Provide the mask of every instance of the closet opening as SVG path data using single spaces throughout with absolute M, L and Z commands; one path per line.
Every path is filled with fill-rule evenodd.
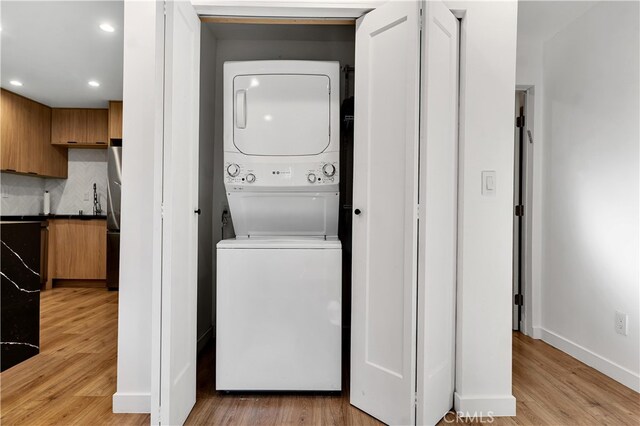
M 312 398 L 320 397 L 326 403 L 349 407 L 356 416 L 368 416 L 349 404 L 351 297 L 351 245 L 352 223 L 354 97 L 355 22 L 351 20 L 330 21 L 321 19 L 303 20 L 203 17 L 201 21 L 199 170 L 199 205 L 202 211 L 199 221 L 198 236 L 198 301 L 197 326 L 198 348 L 198 398 L 212 398 L 212 404 L 220 404 L 219 398 L 235 398 L 250 393 L 252 398 L 264 399 L 265 403 L 287 404 L 288 398 L 299 398 L 300 394 L 295 392 L 273 393 L 235 391 L 230 393 L 215 391 L 216 315 L 216 276 L 219 266 L 215 247 L 220 241 L 235 238 L 234 220 L 225 188 L 226 165 L 224 159 L 224 121 L 223 68 L 225 62 L 234 61 L 290 60 L 309 61 L 335 61 L 339 63 L 339 189 L 338 234 L 342 249 L 342 277 L 341 324 L 342 334 L 341 363 L 341 392 L 312 392 Z M 291 118 L 291 127 L 296 125 L 295 118 Z

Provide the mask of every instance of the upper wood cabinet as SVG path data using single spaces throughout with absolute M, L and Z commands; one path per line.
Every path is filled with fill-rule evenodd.
M 123 105 L 122 101 L 109 101 L 109 132 L 108 137 L 110 142 L 113 139 L 122 139 L 122 118 L 123 116 L 122 111 Z
M 52 113 L 51 144 L 58 145 L 84 147 L 106 147 L 108 143 L 108 109 L 58 108 L 53 108 Z
M 68 157 L 67 150 L 50 145 L 52 115 L 51 108 L 3 89 L 0 94 L 0 162 L 0 169 L 5 171 L 50 177 L 67 178 L 67 163 Z
M 103 145 L 108 145 L 108 109 L 87 109 L 87 136 L 86 141 L 88 144 Z

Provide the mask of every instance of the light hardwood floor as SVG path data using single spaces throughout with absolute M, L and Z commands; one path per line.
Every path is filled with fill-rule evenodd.
M 117 310 L 118 293 L 94 288 L 56 288 L 42 293 L 41 338 L 42 350 L 40 354 L 0 374 L 0 424 L 5 425 L 69 425 L 73 424 L 90 425 L 106 424 L 121 425 L 149 424 L 149 415 L 111 414 L 111 400 L 116 384 Z M 492 425 L 640 425 L 640 395 L 546 344 L 514 332 L 513 346 L 514 360 L 513 392 L 517 399 L 517 418 L 496 418 Z M 188 420 L 187 424 L 266 425 L 379 425 L 376 420 L 349 405 L 347 391 L 340 395 L 223 394 L 215 392 L 213 378 L 213 348 L 211 344 L 199 359 L 198 382 L 198 400 Z M 460 418 L 459 423 L 472 424 Z

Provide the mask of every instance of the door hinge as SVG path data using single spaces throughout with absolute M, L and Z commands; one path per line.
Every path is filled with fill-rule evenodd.
M 423 10 L 421 7 L 418 19 L 418 25 L 419 31 L 422 31 L 423 29 Z
M 516 117 L 516 127 L 519 128 L 525 127 L 525 116 L 518 116 L 520 117 Z
M 524 205 L 516 205 L 515 208 L 515 216 L 519 217 L 524 216 Z
M 414 405 L 417 405 L 418 403 L 418 394 L 416 391 L 414 394 Z
M 518 294 L 514 295 L 514 304 L 517 306 L 522 306 L 524 303 L 524 299 L 522 294 Z
M 160 206 L 161 214 L 161 218 L 165 217 L 164 216 L 164 206 L 162 202 Z
M 417 204 L 416 207 L 416 217 L 419 217 L 420 213 L 420 204 Z

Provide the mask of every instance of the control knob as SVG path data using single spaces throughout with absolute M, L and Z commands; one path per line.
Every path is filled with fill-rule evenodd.
M 234 163 L 230 164 L 229 164 L 227 168 L 227 172 L 231 177 L 235 177 L 239 174 L 240 170 L 240 167 L 236 164 L 232 164 Z
M 324 165 L 322 169 L 324 175 L 328 177 L 331 177 L 335 175 L 335 170 L 336 172 L 335 166 L 332 164 L 328 163 Z
M 254 174 L 250 173 L 246 175 L 246 182 L 251 183 L 255 182 L 256 178 Z
M 307 177 L 308 181 L 311 183 L 315 183 L 317 178 L 315 174 L 313 173 L 309 173 Z

